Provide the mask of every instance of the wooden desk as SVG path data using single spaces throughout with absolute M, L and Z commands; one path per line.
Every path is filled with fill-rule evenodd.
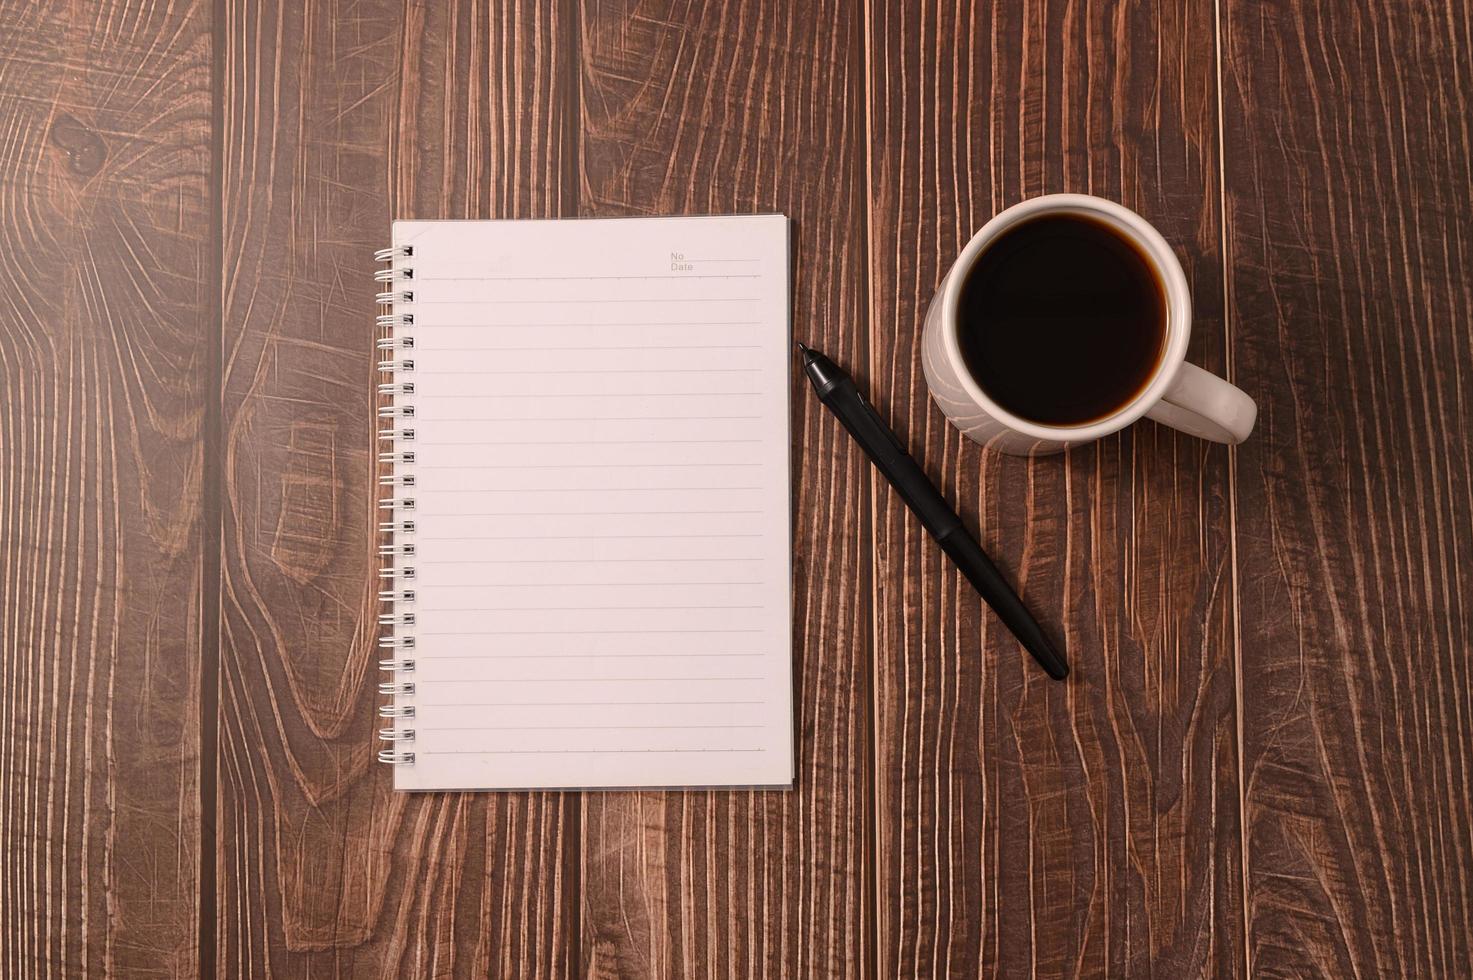
M 504 0 L 486 3 L 6 2 L 0 32 L 0 976 L 443 976 L 1453 976 L 1468 970 L 1473 929 L 1473 450 L 1473 229 L 1469 11 L 1456 3 L 1323 4 L 1305 0 L 870 2 Z M 375 763 L 371 258 L 394 216 L 461 218 L 776 211 L 796 220 L 795 331 L 847 361 L 996 555 L 1066 635 L 1076 674 L 1060 687 L 1032 667 L 795 379 L 798 788 L 794 792 L 396 795 Z M 916 358 L 919 317 L 942 269 L 991 213 L 1023 197 L 1064 189 L 1102 194 L 1142 211 L 1173 241 L 1196 288 L 1193 359 L 1236 379 L 1261 405 L 1257 434 L 1235 453 L 1144 424 L 1066 457 L 1035 462 L 982 455 L 929 405 Z

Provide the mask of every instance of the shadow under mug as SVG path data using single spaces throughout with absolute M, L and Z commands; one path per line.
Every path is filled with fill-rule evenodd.
M 1146 416 L 1172 428 L 1216 442 L 1238 444 L 1253 431 L 1257 406 L 1247 394 L 1229 382 L 1185 361 L 1191 326 L 1191 299 L 1186 277 L 1173 251 L 1157 230 L 1133 211 L 1113 202 L 1088 195 L 1054 194 L 1026 200 L 999 213 L 972 237 L 942 281 L 927 311 L 922 342 L 922 365 L 932 397 L 948 419 L 973 441 L 1009 454 L 1044 455 L 1109 435 Z M 989 245 L 1015 226 L 1046 214 L 1078 214 L 1103 223 L 1134 244 L 1149 261 L 1165 290 L 1167 318 L 1164 350 L 1149 381 L 1136 396 L 1105 417 L 1077 426 L 1059 426 L 1030 421 L 1007 411 L 989 397 L 970 374 L 962 358 L 958 336 L 960 294 L 968 273 Z

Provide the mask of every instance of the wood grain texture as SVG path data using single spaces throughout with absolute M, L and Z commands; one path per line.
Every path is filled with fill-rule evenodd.
M 0 2 L 0 976 L 1098 976 L 1462 976 L 1473 956 L 1473 449 L 1473 216 L 1473 20 L 1464 5 L 1287 0 L 989 0 L 968 4 L 758 0 L 309 0 L 305 3 Z M 400 795 L 376 763 L 372 253 L 392 219 L 765 211 L 794 218 L 794 332 L 846 363 L 1070 650 L 1075 677 L 1055 686 L 1028 662 L 797 378 L 793 383 L 797 787 L 791 792 Z M 981 454 L 929 405 L 915 352 L 922 312 L 943 270 L 985 218 L 1023 197 L 1059 189 L 1095 192 L 1137 208 L 1175 244 L 1196 292 L 1193 361 L 1234 376 L 1261 404 L 1259 431 L 1234 454 L 1144 423 L 1093 446 L 1036 463 Z
M 869 974 L 869 706 L 868 499 L 865 461 L 797 376 L 792 383 L 795 492 L 794 667 L 797 737 L 797 788 L 789 791 L 586 794 L 583 802 L 581 967 L 593 976 L 859 976 Z M 858 6 L 841 3 L 704 3 L 598 0 L 584 4 L 582 27 L 581 212 L 592 215 L 781 211 L 793 219 L 794 333 L 860 368 L 865 364 L 862 23 Z
M 224 633 L 220 708 L 218 973 L 222 976 L 552 976 L 572 971 L 577 910 L 567 886 L 576 870 L 576 797 L 556 794 L 394 794 L 388 769 L 374 762 L 377 661 L 372 315 L 372 250 L 387 242 L 390 217 L 548 217 L 569 208 L 564 170 L 571 74 L 563 63 L 570 24 L 553 5 L 357 3 L 262 4 L 226 2 L 224 95 L 225 397 Z
M 196 3 L 0 3 L 0 379 L 0 974 L 6 977 L 193 976 L 199 966 L 201 589 L 203 542 L 201 433 L 208 398 L 213 299 L 208 288 L 209 40 L 207 17 Z
M 1237 372 L 1260 402 L 1259 432 L 1239 451 L 1236 484 L 1244 704 L 1249 950 L 1254 977 L 1459 976 L 1473 963 L 1473 687 L 1469 656 L 1473 648 L 1473 455 L 1468 442 L 1473 415 L 1473 218 L 1468 203 L 1472 188 L 1473 24 L 1467 4 L 1247 3 L 1224 3 L 1225 118 L 1232 322 Z
M 1066 686 L 1051 681 L 1031 663 L 886 486 L 875 480 L 875 527 L 878 975 L 1229 976 L 1243 972 L 1227 451 L 1147 423 L 1066 455 L 1032 462 L 989 454 L 961 438 L 929 401 L 919 363 L 918 333 L 928 300 L 953 257 L 991 215 L 1020 199 L 1047 192 L 1084 191 L 1120 201 L 1155 222 L 1180 255 L 1195 293 L 1192 361 L 1223 369 L 1212 4 L 1028 1 L 1015 3 L 871 5 L 872 397 L 1068 650 L 1074 672 Z

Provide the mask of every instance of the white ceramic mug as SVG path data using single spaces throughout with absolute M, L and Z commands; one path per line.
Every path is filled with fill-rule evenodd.
M 1114 433 L 1144 416 L 1184 432 L 1217 442 L 1236 444 L 1249 437 L 1256 419 L 1255 401 L 1233 384 L 1185 361 L 1191 325 L 1191 299 L 1186 277 L 1173 251 L 1158 231 L 1133 211 L 1110 201 L 1088 195 L 1058 194 L 1032 198 L 1007 209 L 993 218 L 970 240 L 941 283 L 926 315 L 922 347 L 922 363 L 932 397 L 950 421 L 972 440 L 1004 452 L 1029 456 L 1052 453 Z M 1079 426 L 1057 426 L 1031 421 L 1006 411 L 982 390 L 963 363 L 958 339 L 959 305 L 962 286 L 973 265 L 993 241 L 1021 223 L 1046 214 L 1077 214 L 1103 222 L 1131 242 L 1148 258 L 1165 289 L 1167 313 L 1165 348 L 1149 381 L 1136 396 L 1105 417 Z

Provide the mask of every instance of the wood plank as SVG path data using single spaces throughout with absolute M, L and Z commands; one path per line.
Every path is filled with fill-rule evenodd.
M 194 976 L 199 970 L 200 833 L 200 700 L 204 558 L 202 432 L 213 387 L 210 353 L 217 341 L 210 267 L 209 21 L 199 3 L 0 3 L 0 301 L 0 976 Z
M 1466 975 L 1473 952 L 1473 681 L 1468 658 L 1473 646 L 1473 455 L 1467 436 L 1473 417 L 1473 293 L 1468 274 L 1473 252 L 1470 44 L 1473 28 L 1467 5 L 1424 3 L 1325 6 L 1292 0 L 1224 4 L 1225 118 L 1232 326 L 1238 373 L 1260 398 L 1259 435 L 1239 451 L 1236 483 L 1244 697 L 1248 945 L 1254 977 Z
M 550 216 L 572 209 L 568 55 L 571 23 L 557 4 L 507 2 L 428 5 L 383 0 L 267 6 L 229 0 L 225 6 L 224 147 L 226 395 L 225 607 L 220 710 L 219 975 L 542 976 L 569 974 L 575 961 L 577 797 L 558 794 L 393 794 L 387 769 L 377 764 L 375 497 L 371 250 L 387 242 L 390 218 Z
M 1155 222 L 1180 255 L 1195 293 L 1192 360 L 1216 371 L 1224 367 L 1217 177 L 1213 4 L 1029 0 L 1019 3 L 871 5 L 872 397 L 1069 651 L 1074 672 L 1067 684 L 1052 683 L 1023 653 L 888 489 L 877 481 L 875 535 L 878 958 L 880 975 L 1235 975 L 1243 969 L 1227 452 L 1149 423 L 1062 456 L 1032 461 L 989 454 L 960 437 L 928 399 L 918 354 L 921 319 L 938 280 L 973 232 L 1006 205 L 1046 192 L 1090 192 L 1122 202 Z
M 795 684 L 798 748 L 796 789 L 788 791 L 586 794 L 583 803 L 583 971 L 595 976 L 857 976 L 869 973 L 868 786 L 869 645 L 867 465 L 796 374 L 792 382 L 795 485 Z M 591 1 L 585 4 L 582 26 L 582 213 L 593 215 L 782 211 L 795 221 L 794 332 L 857 368 L 865 364 L 861 18 L 858 8 L 829 0 L 808 4 Z

